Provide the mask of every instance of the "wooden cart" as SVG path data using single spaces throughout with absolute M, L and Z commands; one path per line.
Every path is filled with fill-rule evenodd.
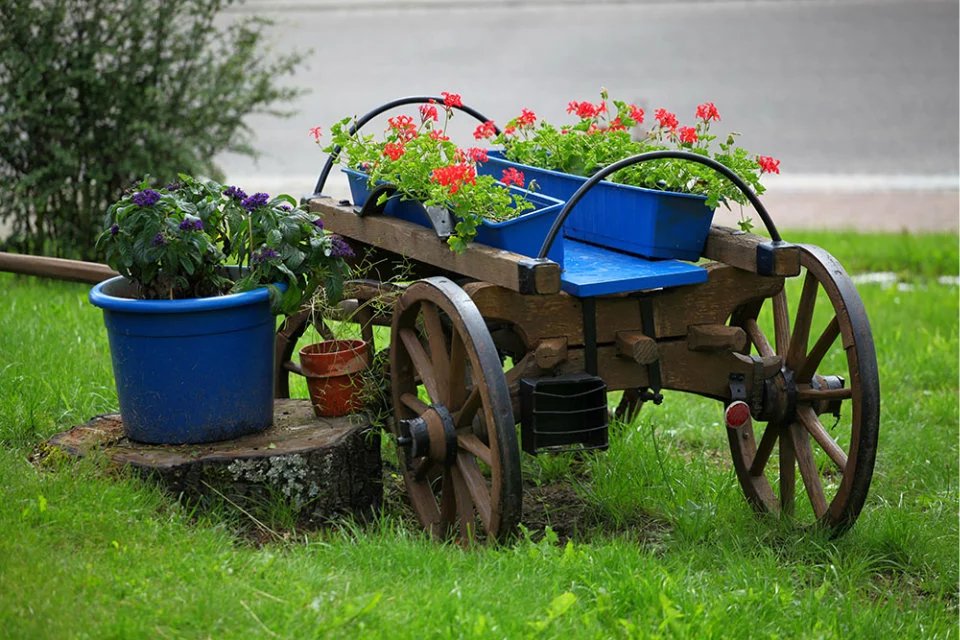
M 736 474 L 748 502 L 759 512 L 780 513 L 842 532 L 854 523 L 864 505 L 873 472 L 879 424 L 879 381 L 872 335 L 863 304 L 841 264 L 819 247 L 786 244 L 716 226 L 712 227 L 699 264 L 646 260 L 567 240 L 564 270 L 557 264 L 475 244 L 462 254 L 453 254 L 431 229 L 381 215 L 359 215 L 355 206 L 318 195 L 308 200 L 309 209 L 323 218 L 326 228 L 347 237 L 361 259 L 373 267 L 372 280 L 353 283 L 343 307 L 353 310 L 366 340 L 373 342 L 375 325 L 391 327 L 389 348 L 390 420 L 411 504 L 424 528 L 437 535 L 503 540 L 513 532 L 521 517 L 521 444 L 528 453 L 569 448 L 606 448 L 607 391 L 625 391 L 617 413 L 627 418 L 644 402 L 661 403 L 662 389 L 689 392 L 724 402 L 728 440 Z M 288 397 L 295 347 L 312 318 L 307 310 L 286 320 L 277 339 L 277 397 Z M 414 281 L 397 291 L 390 283 L 401 264 Z M 800 290 L 796 305 L 788 305 L 784 281 L 797 278 Z M 387 295 L 392 306 L 369 304 Z

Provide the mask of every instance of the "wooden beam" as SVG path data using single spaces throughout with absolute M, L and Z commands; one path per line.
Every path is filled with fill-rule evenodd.
M 703 253 L 705 258 L 730 265 L 754 273 L 759 273 L 758 264 L 758 246 L 763 245 L 769 247 L 768 252 L 770 271 L 762 275 L 789 277 L 798 275 L 800 271 L 800 259 L 799 248 L 795 245 L 785 244 L 781 246 L 772 245 L 769 239 L 721 226 L 712 226 Z
M 746 333 L 741 327 L 733 327 L 720 324 L 705 324 L 703 325 L 695 325 L 688 327 L 687 339 L 688 349 L 695 351 L 741 351 L 747 346 L 747 338 Z
M 95 284 L 119 274 L 106 265 L 96 263 L 41 256 L 0 252 L 0 271 L 51 278 Z
M 657 361 L 659 357 L 656 341 L 652 338 L 638 331 L 621 331 L 616 333 L 616 343 L 617 351 L 620 355 L 632 359 L 639 364 L 643 365 L 647 365 Z
M 475 243 L 463 254 L 453 253 L 444 241 L 438 238 L 432 230 L 401 220 L 380 215 L 357 216 L 352 206 L 336 204 L 331 198 L 321 197 L 309 201 L 309 210 L 322 216 L 326 228 L 345 237 L 443 269 L 450 272 L 488 282 L 525 294 L 553 294 L 560 291 L 560 266 L 551 261 L 537 259 Z

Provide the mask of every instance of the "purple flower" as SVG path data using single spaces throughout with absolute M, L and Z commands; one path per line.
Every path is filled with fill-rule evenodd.
M 336 234 L 330 234 L 331 248 L 331 256 L 340 258 L 349 257 L 354 257 L 354 253 L 350 246 L 344 241 L 342 237 Z
M 113 224 L 110 228 L 110 230 L 111 236 L 115 236 L 119 233 L 119 229 L 120 229 L 118 224 Z
M 159 233 L 153 238 L 152 244 L 157 247 L 166 245 L 167 241 L 163 233 Z
M 256 264 L 262 263 L 274 258 L 278 257 L 279 254 L 274 250 L 269 248 L 263 248 L 258 251 L 253 253 L 252 258 L 252 262 Z
M 191 217 L 187 217 L 180 223 L 179 227 L 181 230 L 188 231 L 194 230 L 199 231 L 203 230 L 203 222 L 199 218 Z
M 322 219 L 321 218 L 317 218 L 311 222 L 316 227 L 321 230 L 324 228 L 324 224 Z
M 134 194 L 131 199 L 133 203 L 141 207 L 148 207 L 153 205 L 158 202 L 161 196 L 158 192 L 152 189 L 146 189 Z
M 261 206 L 266 205 L 269 200 L 269 195 L 265 193 L 259 192 L 246 198 L 240 203 L 246 210 L 251 212 Z
M 292 207 L 288 204 L 284 203 L 279 206 L 280 210 L 288 212 L 292 210 Z
M 243 190 L 238 187 L 234 186 L 229 186 L 223 193 L 227 196 L 234 199 L 239 200 L 243 200 L 247 198 L 247 194 Z
M 175 181 L 165 186 L 166 190 L 171 192 L 179 190 L 182 186 L 181 183 Z

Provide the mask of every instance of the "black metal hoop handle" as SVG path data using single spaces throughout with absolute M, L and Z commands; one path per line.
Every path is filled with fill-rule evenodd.
M 550 229 L 540 250 L 538 258 L 542 259 L 546 257 L 565 221 L 574 207 L 591 188 L 606 177 L 628 166 L 656 159 L 678 159 L 692 161 L 706 166 L 725 176 L 744 194 L 760 216 L 772 240 L 776 243 L 783 242 L 780 235 L 767 211 L 758 198 L 744 181 L 735 173 L 724 165 L 710 158 L 684 151 L 665 150 L 642 153 L 613 163 L 605 167 L 589 178 L 573 195 L 567 202 Z
M 411 104 L 421 104 L 436 103 L 443 106 L 444 98 L 435 96 L 410 96 L 393 100 L 376 108 L 359 118 L 350 128 L 350 135 L 354 135 L 361 128 L 374 118 L 394 108 Z M 339 144 L 329 156 L 322 170 L 314 191 L 314 195 L 320 195 L 331 170 L 341 151 Z M 468 114 L 483 123 L 489 121 L 485 116 L 472 108 L 467 106 L 454 106 L 453 108 Z M 501 133 L 500 129 L 494 124 L 494 130 L 497 135 Z

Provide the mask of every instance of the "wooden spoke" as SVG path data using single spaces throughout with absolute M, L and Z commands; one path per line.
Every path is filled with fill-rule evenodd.
M 808 433 L 798 424 L 794 423 L 789 426 L 789 435 L 791 444 L 804 486 L 813 507 L 814 513 L 817 519 L 821 518 L 827 511 L 827 505 L 817 467 L 811 450 Z
M 776 355 L 775 351 L 769 343 L 766 337 L 760 329 L 756 319 L 750 318 L 745 321 L 744 328 L 759 354 L 764 357 L 770 357 Z
M 450 373 L 450 357 L 447 350 L 446 340 L 438 309 L 433 303 L 424 302 L 421 307 L 425 333 L 430 353 L 430 359 L 433 369 L 438 396 L 430 395 L 434 402 L 443 404 L 449 407 L 450 403 L 449 391 L 451 386 Z
M 490 448 L 479 439 L 476 435 L 470 433 L 468 434 L 458 435 L 458 444 L 463 450 L 467 451 L 489 466 L 492 466 L 492 457 Z
M 773 298 L 773 306 L 775 335 L 776 353 L 783 356 L 788 353 L 789 347 L 790 323 L 786 297 L 782 292 Z
M 797 470 L 817 523 L 839 535 L 855 522 L 866 500 L 872 477 L 878 439 L 880 399 L 877 360 L 870 327 L 860 296 L 840 264 L 824 250 L 808 245 L 798 245 L 802 277 L 785 280 L 782 290 L 766 300 L 746 303 L 730 316 L 731 325 L 743 328 L 760 356 L 778 355 L 783 358 L 780 371 L 766 371 L 761 405 L 754 413 L 769 420 L 760 437 L 759 425 L 752 422 L 727 430 L 736 476 L 749 503 L 760 512 L 781 513 L 796 518 L 799 524 L 809 524 L 809 510 L 795 511 Z M 765 333 L 758 322 L 765 304 L 773 316 L 773 331 Z M 837 427 L 827 431 L 819 414 L 836 414 Z M 830 320 L 818 335 L 813 328 L 814 313 Z M 790 316 L 787 300 L 796 300 L 795 313 Z M 830 461 L 821 458 L 814 446 L 820 447 Z M 770 464 L 772 455 L 778 456 L 779 464 Z M 823 371 L 825 362 L 829 362 L 830 372 Z
M 474 458 L 461 452 L 457 458 L 457 468 L 462 476 L 477 513 L 485 527 L 489 527 L 491 520 L 491 510 L 489 490 L 484 477 Z
M 413 475 L 417 480 L 422 480 L 426 478 L 429 471 L 434 465 L 433 461 L 428 457 L 424 457 L 417 461 L 414 466 Z
M 434 402 L 439 402 L 441 397 L 436 379 L 436 374 L 423 346 L 412 329 L 405 328 L 400 330 L 400 338 L 405 347 L 414 367 L 419 374 L 430 398 Z
M 411 393 L 405 393 L 400 396 L 402 404 L 410 409 L 417 415 L 422 415 L 430 408 L 415 395 Z
M 791 440 L 788 434 L 781 433 L 779 453 L 780 509 L 783 514 L 790 516 L 794 516 L 795 506 L 795 457 Z
M 470 392 L 462 406 L 461 410 L 454 415 L 455 429 L 461 429 L 471 426 L 474 418 L 481 405 L 481 394 L 478 387 L 474 387 Z
M 822 360 L 839 335 L 840 331 L 839 322 L 837 316 L 834 316 L 814 345 L 803 362 L 797 367 L 796 381 L 800 383 L 805 383 L 810 381 L 822 361 Z
M 848 387 L 833 389 L 798 389 L 797 394 L 797 398 L 798 402 L 811 402 L 831 400 L 846 400 L 852 398 L 853 390 Z
M 842 473 L 847 465 L 847 457 L 843 450 L 831 437 L 820 422 L 812 408 L 808 406 L 803 406 L 798 408 L 797 416 L 800 423 L 803 426 L 837 466 Z
M 460 543 L 467 544 L 475 538 L 476 529 L 475 504 L 459 466 L 454 466 L 449 469 L 452 478 L 456 501 L 457 514 L 460 522 Z
M 786 358 L 787 367 L 794 368 L 805 358 L 817 295 L 818 283 L 814 274 L 808 270 L 805 277 L 800 300 L 796 312 L 793 331 L 790 339 L 789 348 Z
M 451 382 L 447 408 L 451 411 L 457 411 L 463 406 L 466 394 L 466 371 L 468 358 L 463 340 L 459 333 L 454 332 L 451 339 L 450 362 L 449 377 Z
M 757 450 L 756 454 L 750 466 L 750 474 L 754 476 L 760 476 L 765 468 L 780 433 L 780 429 L 778 425 L 771 423 L 765 429 Z

